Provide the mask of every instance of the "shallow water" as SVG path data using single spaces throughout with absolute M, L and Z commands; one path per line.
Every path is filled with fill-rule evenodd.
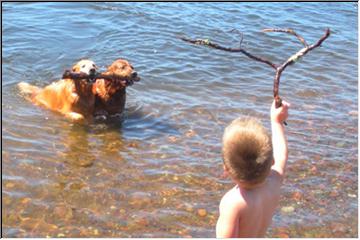
M 228 53 L 188 44 L 176 38 L 180 35 L 196 38 L 208 38 L 221 44 L 236 47 L 240 36 L 230 31 L 235 28 L 244 33 L 243 47 L 278 64 L 302 47 L 295 38 L 282 34 L 260 33 L 261 28 L 276 27 L 292 27 L 310 43 L 315 42 L 329 26 L 333 33 L 322 45 L 283 73 L 280 86 L 280 95 L 292 104 L 287 129 L 290 155 L 287 175 L 279 208 L 267 233 L 267 237 L 358 237 L 358 231 L 358 130 L 357 3 L 231 3 L 82 3 L 2 3 L 2 198 L 2 230 L 5 237 L 214 237 L 219 203 L 222 196 L 233 184 L 222 176 L 221 137 L 225 126 L 236 117 L 247 115 L 258 117 L 269 128 L 269 109 L 272 99 L 272 84 L 274 73 L 268 66 L 250 60 L 243 55 Z M 128 89 L 128 98 L 124 120 L 79 124 L 71 123 L 58 114 L 32 105 L 19 95 L 16 85 L 20 80 L 43 86 L 59 78 L 64 70 L 83 57 L 91 58 L 102 68 L 118 58 L 129 59 L 143 79 Z

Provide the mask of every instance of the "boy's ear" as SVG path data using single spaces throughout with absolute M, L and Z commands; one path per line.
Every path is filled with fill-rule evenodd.
M 224 170 L 223 175 L 224 177 L 228 177 L 229 175 L 229 173 L 227 168 L 224 164 L 223 166 L 223 172 Z

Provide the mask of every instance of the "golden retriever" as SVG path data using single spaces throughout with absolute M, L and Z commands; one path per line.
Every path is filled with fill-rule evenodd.
M 70 119 L 75 121 L 84 119 L 85 116 L 92 116 L 94 111 L 95 97 L 95 87 L 93 83 L 91 83 L 84 79 L 79 80 L 65 79 L 61 79 L 61 80 L 54 82 L 43 88 L 38 87 L 25 82 L 20 82 L 18 86 L 21 92 L 27 96 L 27 98 L 35 104 L 61 113 Z M 72 67 L 72 71 L 76 73 L 95 74 L 97 67 L 93 61 L 85 59 L 79 61 Z
M 133 84 L 134 81 L 140 81 L 140 78 L 134 68 L 127 60 L 122 59 L 118 59 L 108 66 L 106 71 L 102 73 L 102 75 L 112 77 L 108 79 L 97 79 L 95 85 L 95 90 L 96 94 L 95 101 L 95 105 L 94 116 L 103 116 L 105 117 L 113 115 L 121 114 L 124 110 L 126 99 L 126 87 Z

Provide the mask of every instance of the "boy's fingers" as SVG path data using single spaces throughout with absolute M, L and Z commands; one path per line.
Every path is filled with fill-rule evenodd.
M 284 106 L 289 107 L 291 106 L 291 104 L 283 100 L 282 103 Z
M 282 108 L 283 106 L 283 110 L 287 111 L 288 109 L 288 105 L 287 104 L 283 104 Z

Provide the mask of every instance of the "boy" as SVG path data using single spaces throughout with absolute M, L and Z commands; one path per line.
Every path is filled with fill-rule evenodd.
M 280 189 L 285 171 L 285 167 L 288 157 L 288 150 L 283 123 L 287 118 L 289 104 L 283 100 L 281 108 L 275 108 L 274 101 L 271 108 L 271 119 L 272 141 L 263 126 L 253 118 L 236 119 L 225 129 L 223 140 L 223 151 L 224 169 L 225 173 L 229 175 L 236 184 L 236 186 L 227 192 L 223 197 L 219 205 L 220 215 L 216 227 L 216 235 L 218 238 L 263 237 L 271 221 L 279 200 L 280 194 Z

